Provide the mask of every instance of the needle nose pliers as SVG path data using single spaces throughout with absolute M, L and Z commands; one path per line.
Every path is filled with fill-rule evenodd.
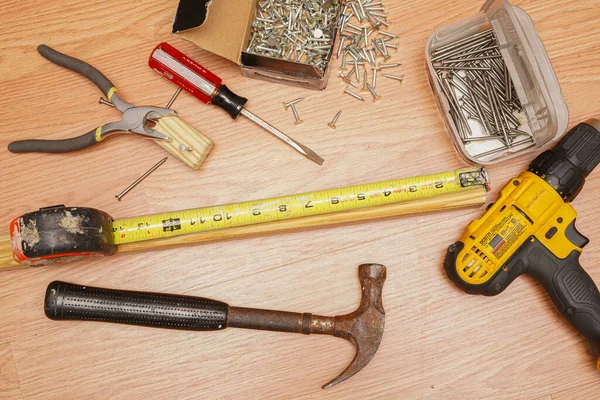
M 122 120 L 103 125 L 83 135 L 73 138 L 58 140 L 22 140 L 13 142 L 8 145 L 9 152 L 18 153 L 39 152 L 50 153 L 61 153 L 74 151 L 89 147 L 101 141 L 108 136 L 115 133 L 124 131 L 134 133 L 155 139 L 168 140 L 168 136 L 152 128 L 161 117 L 177 115 L 176 111 L 166 108 L 147 106 L 137 107 L 121 99 L 116 93 L 117 91 L 112 82 L 99 71 L 88 63 L 61 53 L 45 45 L 41 45 L 36 49 L 43 57 L 54 63 L 78 73 L 92 81 L 104 94 L 107 98 L 123 115 Z

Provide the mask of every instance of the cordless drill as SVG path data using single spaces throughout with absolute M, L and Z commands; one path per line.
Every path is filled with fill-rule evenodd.
M 600 371 L 600 295 L 594 282 L 581 266 L 579 260 L 582 248 L 590 241 L 576 230 L 575 223 L 577 213 L 569 203 L 578 195 L 587 177 L 600 161 L 600 120 L 591 119 L 573 128 L 553 149 L 543 152 L 530 164 L 529 169 L 510 181 L 502 190 L 496 203 L 490 204 L 482 218 L 472 221 L 467 227 L 461 239 L 449 247 L 444 263 L 445 270 L 449 278 L 467 293 L 494 296 L 504 291 L 513 280 L 522 274 L 528 274 L 538 280 L 551 297 L 556 307 L 582 335 L 589 340 Z

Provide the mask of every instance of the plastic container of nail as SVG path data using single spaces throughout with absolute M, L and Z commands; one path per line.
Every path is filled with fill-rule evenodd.
M 487 0 L 479 14 L 439 28 L 433 32 L 426 45 L 427 68 L 432 88 L 442 116 L 457 150 L 466 161 L 476 164 L 490 165 L 536 150 L 557 140 L 565 133 L 569 120 L 567 107 L 549 57 L 529 15 L 523 10 L 510 4 L 507 0 Z M 495 39 L 486 41 L 484 37 Z

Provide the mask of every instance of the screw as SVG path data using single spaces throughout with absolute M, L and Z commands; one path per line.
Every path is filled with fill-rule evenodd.
M 282 102 L 282 104 L 284 108 L 284 110 L 286 110 L 291 106 L 300 102 L 304 100 L 304 98 L 298 98 L 296 99 L 291 101 L 286 103 L 287 102 Z
M 296 119 L 295 124 L 298 125 L 303 123 L 304 121 L 299 118 L 299 115 L 294 105 L 295 104 L 291 104 L 290 106 L 293 112 L 295 119 Z
M 328 123 L 328 126 L 332 129 L 336 129 L 336 125 L 335 125 L 341 114 L 342 110 L 341 110 L 337 112 L 332 122 Z
M 127 194 L 147 177 L 167 161 L 168 157 L 166 157 L 161 160 L 145 173 L 140 177 L 136 180 L 124 190 L 122 192 L 115 196 L 119 201 Z
M 359 95 L 353 92 L 346 88 L 344 92 L 342 92 L 348 94 L 356 99 L 357 99 L 364 102 L 366 100 Z

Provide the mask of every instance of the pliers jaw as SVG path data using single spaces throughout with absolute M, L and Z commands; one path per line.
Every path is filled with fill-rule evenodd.
M 136 123 L 136 126 L 129 129 L 129 131 L 155 139 L 164 140 L 169 140 L 168 136 L 154 129 L 154 127 L 162 117 L 174 116 L 178 113 L 175 111 L 170 109 L 150 106 L 143 106 L 141 107 L 134 107 L 135 110 L 141 118 L 141 123 Z
M 168 116 L 173 116 L 177 115 L 176 111 L 165 108 L 149 106 L 144 106 L 136 107 L 132 106 L 123 112 L 123 117 L 121 121 L 110 123 L 103 126 L 100 135 L 102 139 L 112 134 L 122 131 L 127 131 L 145 136 L 153 139 L 162 140 L 169 140 L 168 136 L 154 129 L 160 118 Z

